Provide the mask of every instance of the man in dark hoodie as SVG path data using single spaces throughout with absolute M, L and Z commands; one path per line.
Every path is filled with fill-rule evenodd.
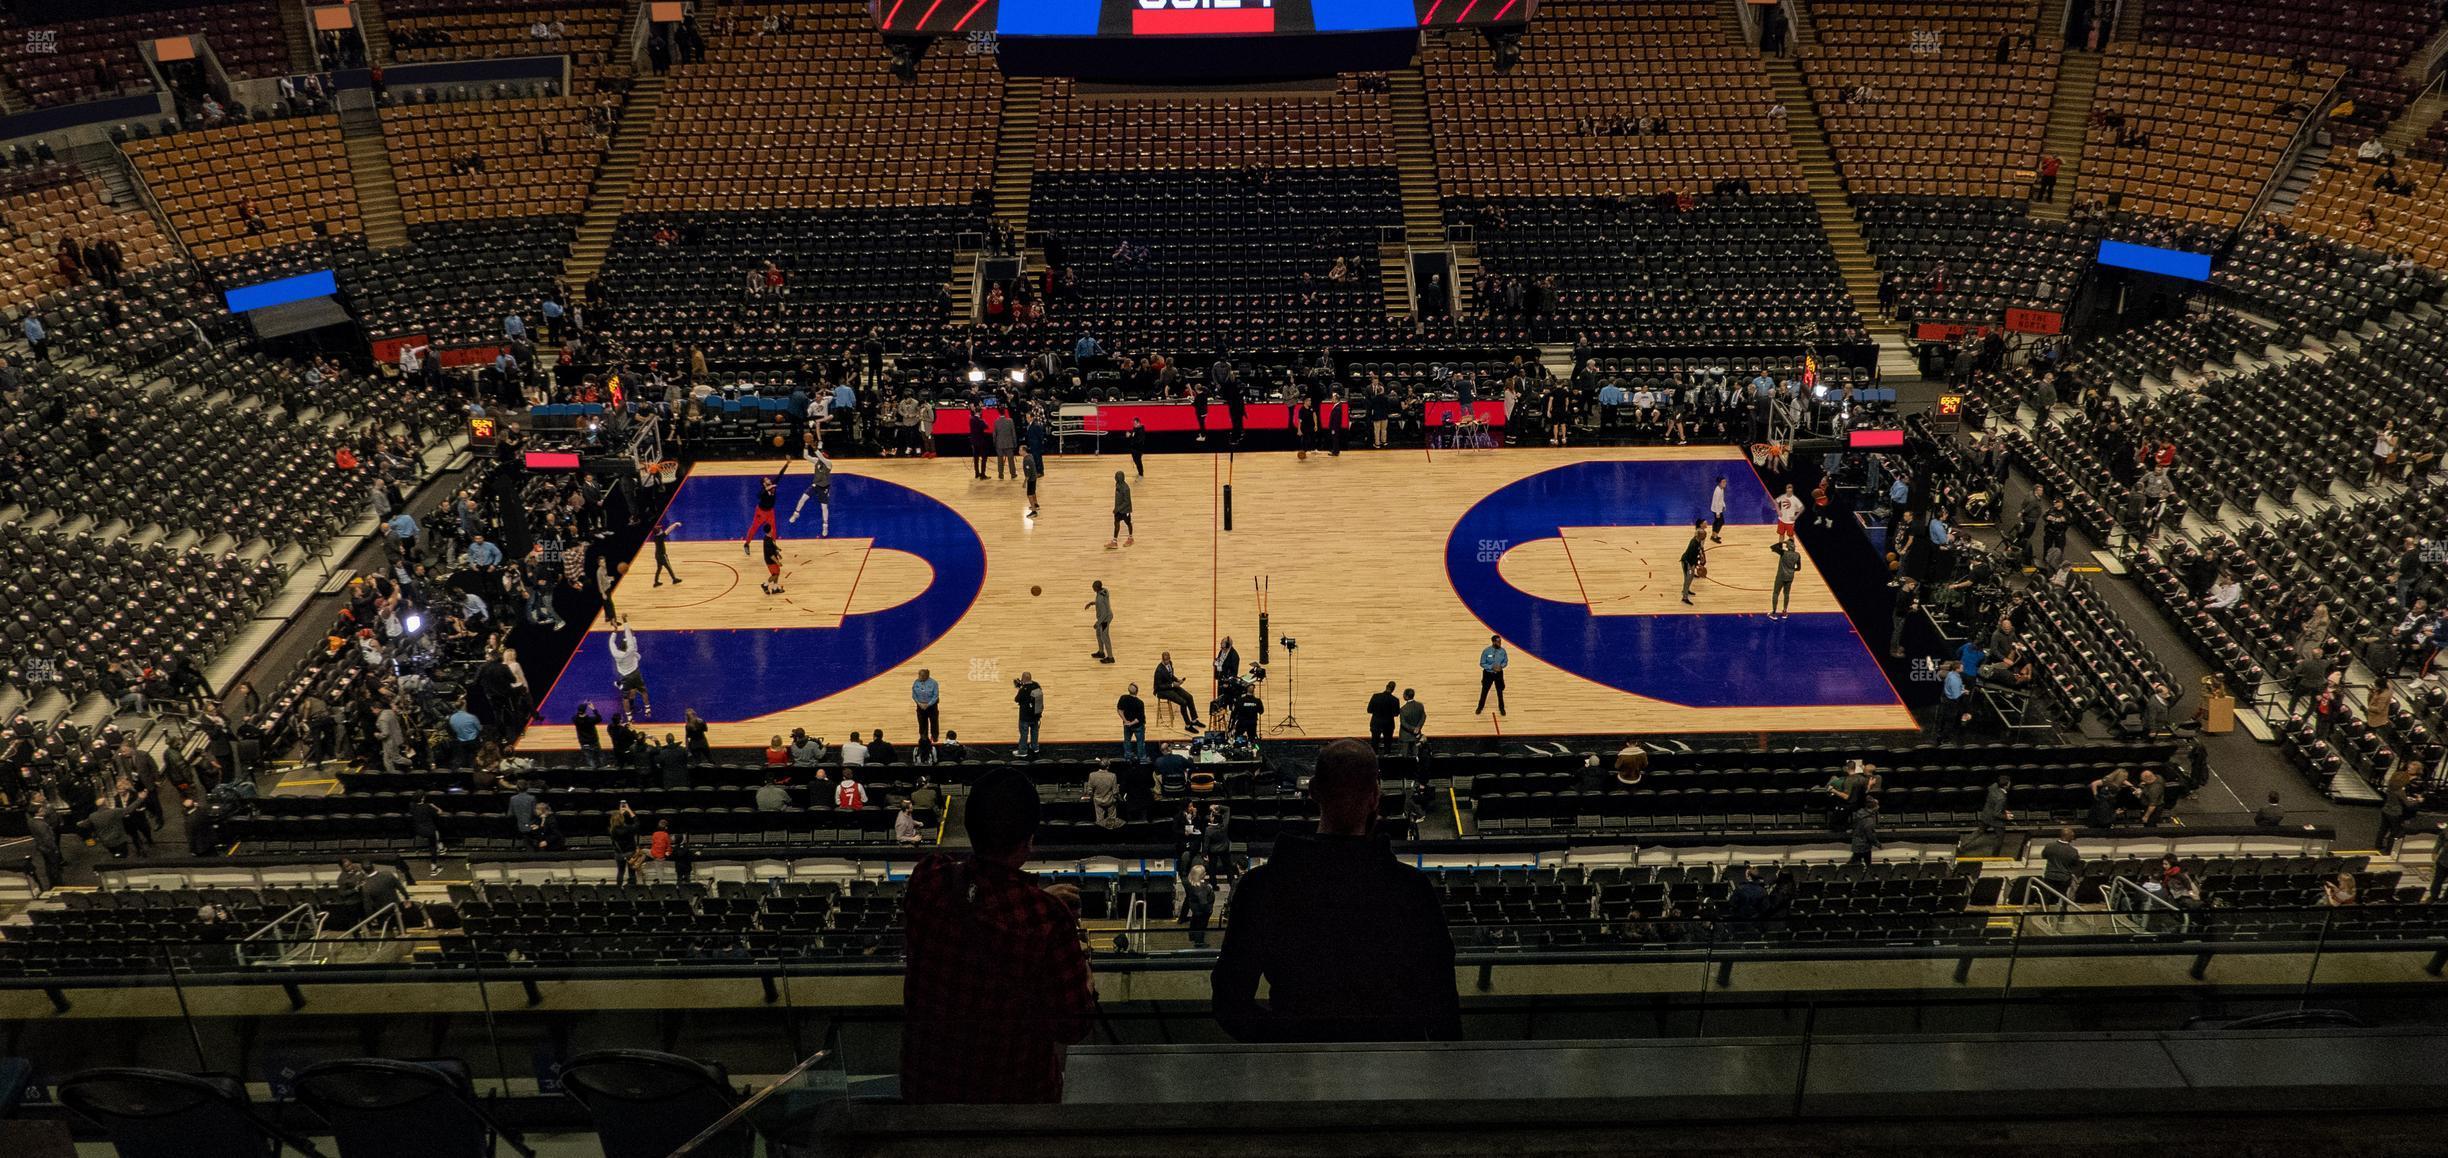
M 1381 791 L 1377 757 L 1366 743 L 1346 738 L 1323 749 L 1309 789 L 1321 816 L 1314 836 L 1288 832 L 1278 838 L 1270 861 L 1245 876 L 1231 898 L 1225 943 L 1212 976 L 1214 1011 L 1225 1030 L 1240 1041 L 1407 1041 L 1459 1039 L 1460 1029 L 1453 946 L 1435 891 L 1421 872 L 1396 860 L 1376 828 Z M 1258 1005 L 1255 992 L 1262 975 L 1270 985 L 1270 1003 Z

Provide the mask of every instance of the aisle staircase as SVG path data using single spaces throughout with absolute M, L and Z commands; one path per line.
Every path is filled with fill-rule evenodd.
M 1415 66 L 1389 74 L 1389 93 L 1405 241 L 1409 247 L 1438 247 L 1447 242 L 1423 71 Z M 1407 319 L 1414 314 L 1408 255 L 1399 251 L 1390 263 L 1381 249 L 1380 273 L 1388 316 Z M 1457 263 L 1453 277 L 1463 286 L 1461 272 Z
M 393 62 L 386 22 L 379 8 L 379 0 L 355 0 L 361 36 L 365 43 L 369 62 L 376 65 L 387 65 Z
M 1738 10 L 1746 0 L 1732 0 L 1732 3 L 1722 3 L 1718 5 L 1722 30 L 1727 43 L 1742 46 L 1752 46 L 1752 42 L 1745 29 Z
M 2424 139 L 2430 127 L 2439 121 L 2444 113 L 2448 113 L 2448 90 L 2434 86 L 2413 102 L 2378 135 L 2381 143 L 2394 152 L 2401 154 Z
M 295 71 L 303 73 L 316 71 L 316 62 L 311 42 L 311 35 L 303 5 L 295 2 L 276 3 L 285 38 L 289 65 Z
M 1453 307 L 1457 316 L 1470 316 L 1475 310 L 1476 291 L 1481 269 L 1481 263 L 1474 240 L 1452 243 L 1453 259 L 1454 300 Z
M 583 295 L 588 282 L 600 271 L 627 199 L 644 146 L 662 101 L 665 78 L 650 73 L 634 77 L 627 91 L 620 119 L 589 194 L 585 210 L 564 268 L 564 280 L 574 294 Z
M 2317 180 L 2321 169 L 2332 154 L 2331 145 L 2314 142 L 2306 144 L 2287 173 L 2280 177 L 2261 212 L 2267 216 L 2282 217 L 2290 213 L 2303 193 Z
M 369 248 L 392 251 L 407 246 L 408 236 L 391 161 L 377 112 L 366 109 L 352 109 L 341 112 L 340 123 L 352 181 Z
M 2066 221 L 2071 208 L 2102 60 L 2101 54 L 2071 49 L 2062 56 L 2043 148 L 2044 154 L 2053 154 L 2061 161 L 2054 197 L 2046 202 L 2033 201 L 2030 214 L 2036 219 Z M 2038 34 L 2045 44 L 2060 36 L 2068 0 L 2045 0 L 2039 19 Z
M 0 114 L 12 115 L 29 111 L 32 106 L 31 101 L 12 79 L 4 73 L 0 73 Z
M 1046 82 L 1037 77 L 1005 79 L 1002 110 L 998 123 L 995 165 L 992 178 L 993 218 L 1025 243 L 1030 219 L 1031 184 Z
M 2147 0 L 2122 0 L 2118 19 L 2112 29 L 2112 43 L 2132 44 L 2138 42 L 2141 32 Z
M 1402 220 L 1411 245 L 1441 245 L 1446 237 L 1423 72 L 1415 67 L 1390 73 L 1389 82 L 1394 144 L 1402 206 Z
M 1035 156 L 1047 82 L 1037 77 L 1006 78 L 997 130 L 995 164 L 990 180 L 993 221 L 1009 232 L 1019 249 L 1024 271 L 1041 266 L 1045 255 L 1028 247 Z M 955 319 L 972 320 L 979 318 L 983 295 L 978 282 L 980 249 L 956 249 L 949 277 Z
M 87 176 L 95 180 L 107 204 L 121 211 L 151 212 L 138 188 L 133 173 L 124 153 L 113 142 L 101 141 L 71 147 L 65 155 Z
M 1786 121 L 1811 198 L 1815 204 L 1850 297 L 1883 345 L 1901 330 L 1878 320 L 1878 270 L 1858 225 L 1820 119 L 1798 64 L 1792 58 L 1769 58 L 1764 62 L 1779 99 L 1787 111 Z M 1806 23 L 1797 19 L 1794 34 L 1797 44 L 1804 43 Z

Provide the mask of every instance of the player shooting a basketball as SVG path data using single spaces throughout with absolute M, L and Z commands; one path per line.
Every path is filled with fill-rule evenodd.
M 791 521 L 796 523 L 812 499 L 817 504 L 820 514 L 819 537 L 829 535 L 830 515 L 830 483 L 832 468 L 829 460 L 817 446 L 812 431 L 803 447 L 802 457 L 810 463 L 810 479 L 807 487 L 795 506 Z
M 751 526 L 742 541 L 743 554 L 749 553 L 751 543 L 761 534 L 779 533 L 776 518 L 776 503 L 779 481 L 787 473 L 789 462 L 787 458 L 774 476 L 761 481 L 756 510 Z
M 635 635 L 625 618 L 615 621 L 615 628 L 607 642 L 616 675 L 616 686 L 624 711 L 633 719 L 645 719 L 651 712 L 650 700 L 641 670 L 642 654 Z

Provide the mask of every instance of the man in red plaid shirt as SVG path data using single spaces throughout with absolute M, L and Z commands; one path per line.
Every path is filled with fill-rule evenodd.
M 923 860 L 912 874 L 904 903 L 906 952 L 902 1070 L 902 1098 L 909 1103 L 1058 1103 L 1061 1099 L 1066 1046 L 1086 1038 L 1096 1000 L 1077 918 L 1078 889 L 1069 885 L 1041 886 L 1020 868 L 1030 857 L 1039 817 L 1038 788 L 1022 774 L 1004 769 L 979 780 L 962 808 L 973 854 L 965 859 L 939 854 Z

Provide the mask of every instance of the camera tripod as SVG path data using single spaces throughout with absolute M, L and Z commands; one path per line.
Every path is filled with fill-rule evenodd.
M 1297 662 L 1298 646 L 1288 636 L 1283 642 L 1287 658 L 1284 666 L 1285 710 L 1283 716 L 1271 727 L 1274 732 L 1297 732 L 1305 735 L 1305 730 L 1298 721 L 1296 711 Z

